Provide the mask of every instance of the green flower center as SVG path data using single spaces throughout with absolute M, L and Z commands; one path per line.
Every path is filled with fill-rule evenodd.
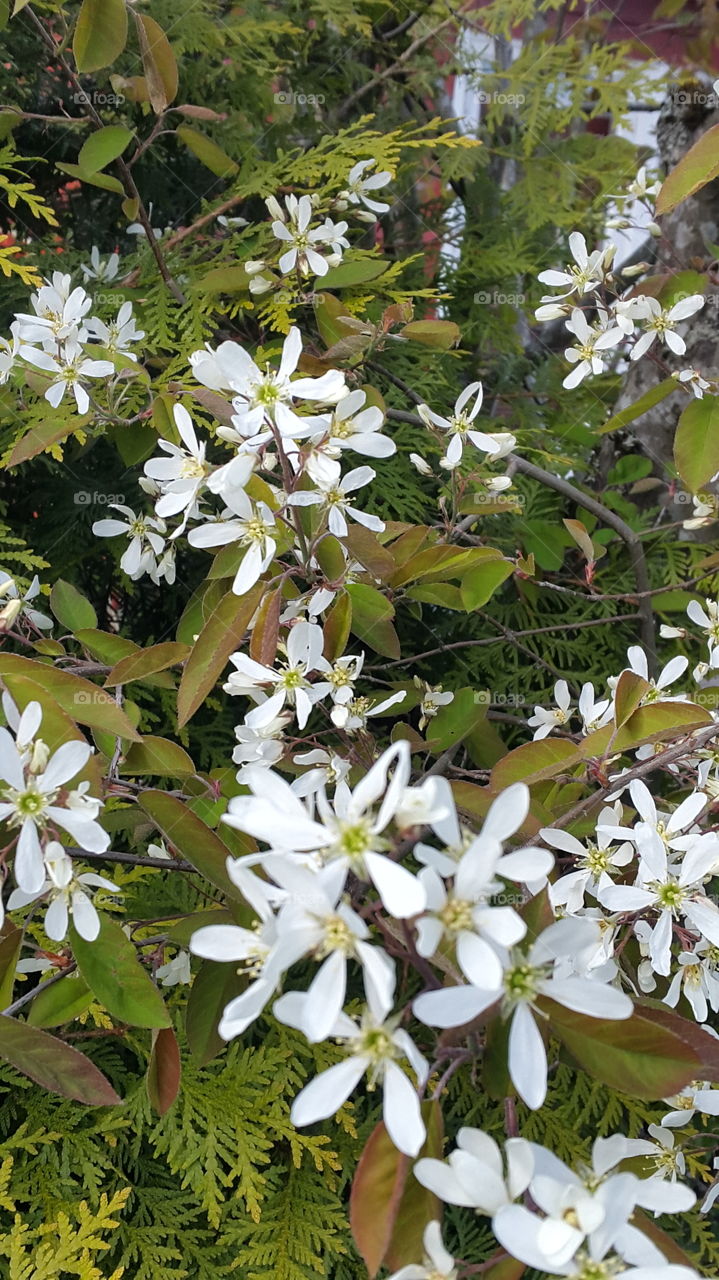
M 287 667 L 282 673 L 278 684 L 278 688 L 283 688 L 289 692 L 293 692 L 299 688 L 306 687 L 307 683 L 302 669 L 298 667 L 294 668 Z
M 511 1005 L 532 1000 L 536 994 L 538 980 L 540 976 L 540 970 L 527 964 L 520 964 L 507 971 L 504 980 L 505 993 L 508 1001 Z
M 664 884 L 658 884 L 656 887 L 657 896 L 659 904 L 664 908 L 673 911 L 677 910 L 681 905 L 686 895 L 685 889 L 675 880 L 671 880 Z
M 457 933 L 473 929 L 473 903 L 460 899 L 450 899 L 445 906 L 438 914 L 448 933 Z
M 17 794 L 15 798 L 15 804 L 18 814 L 23 818 L 33 818 L 42 813 L 47 803 L 48 798 L 36 789 L 30 788 L 27 791 Z
M 588 845 L 586 852 L 582 857 L 581 861 L 586 869 L 596 876 L 603 872 L 607 871 L 609 864 L 609 855 L 607 850 L 601 849 L 594 845 Z
M 321 959 L 334 952 L 339 951 L 346 955 L 353 954 L 355 939 L 346 921 L 340 915 L 334 915 L 324 921 L 324 937 L 316 952 L 316 958 Z
M 352 859 L 358 859 L 371 848 L 372 842 L 370 825 L 368 821 L 362 821 L 355 823 L 342 824 L 338 841 L 338 852 Z

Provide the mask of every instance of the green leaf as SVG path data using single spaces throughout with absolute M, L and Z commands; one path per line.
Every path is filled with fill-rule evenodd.
M 82 1015 L 88 1010 L 94 999 L 93 995 L 86 983 L 79 973 L 75 972 L 66 976 L 61 980 L 39 992 L 30 1005 L 28 1023 L 34 1026 L 45 1028 L 60 1026 Z
M 563 739 L 545 739 L 526 743 L 510 752 L 497 763 L 492 771 L 491 780 L 492 791 L 495 793 L 518 781 L 529 783 L 549 779 L 581 763 L 583 759 L 582 753 L 576 745 Z
M 674 459 L 678 472 L 692 494 L 698 493 L 703 485 L 707 483 L 719 469 L 719 396 L 705 396 L 701 399 L 692 399 L 680 417 L 674 440 Z
M 179 138 L 197 158 L 213 173 L 218 177 L 225 178 L 239 172 L 239 165 L 213 141 L 197 130 L 185 124 L 178 126 L 176 131 Z M 246 285 L 249 285 L 249 280 L 245 272 Z M 203 285 L 207 286 L 207 276 Z
M 178 1042 L 171 1026 L 153 1032 L 151 1055 L 146 1077 L 146 1086 L 149 1100 L 156 1113 L 162 1116 L 168 1111 L 176 1099 L 179 1091 L 181 1079 L 181 1063 Z
M 422 1236 L 427 1223 L 441 1215 L 441 1207 L 437 1198 L 410 1176 L 411 1160 L 398 1151 L 389 1138 L 384 1124 L 380 1122 L 371 1133 L 356 1169 L 350 1197 L 350 1223 L 355 1243 L 365 1262 L 370 1280 L 376 1276 L 383 1262 L 394 1271 L 422 1257 Z M 438 1102 L 423 1103 L 422 1111 L 427 1129 L 427 1138 L 420 1155 L 438 1158 L 442 1155 L 443 1127 Z
M 321 538 L 316 548 L 315 554 L 320 567 L 328 582 L 333 583 L 341 581 L 344 577 L 346 560 L 342 545 L 334 535 L 327 534 Z
M 124 50 L 127 39 L 128 20 L 125 0 L 83 0 L 75 29 L 73 41 L 73 52 L 78 71 L 82 73 L 92 72 L 110 65 Z
M 192 290 L 198 293 L 232 294 L 249 290 L 250 279 L 243 264 L 239 266 L 225 266 L 213 269 L 192 283 Z
M 132 132 L 123 125 L 108 125 L 92 133 L 86 140 L 81 148 L 78 158 L 78 167 L 88 175 L 92 175 L 103 169 L 123 153 L 133 138 Z
M 242 896 L 227 875 L 226 866 L 229 850 L 219 837 L 185 804 L 177 798 L 159 790 L 151 790 L 140 794 L 139 803 L 165 837 L 184 859 L 188 861 L 213 884 L 234 900 L 241 900 Z
M 441 1217 L 442 1207 L 436 1196 L 410 1175 L 407 1181 L 396 1215 L 394 1225 L 384 1260 L 386 1265 L 394 1270 L 410 1264 L 423 1255 L 423 1235 L 428 1222 Z M 427 1132 L 427 1137 L 418 1157 L 441 1159 L 443 1153 L 444 1127 L 441 1108 L 438 1100 L 430 1100 L 422 1103 L 422 1114 Z
M 239 648 L 264 591 L 264 583 L 259 583 L 240 598 L 232 592 L 226 593 L 213 610 L 196 641 L 185 665 L 178 693 L 178 723 L 181 728 L 192 717 L 214 687 L 228 662 L 230 655 Z
M 23 931 L 7 921 L 5 926 L 6 930 L 0 940 L 0 1013 L 11 1004 L 13 990 L 16 974 L 16 967 L 20 954 L 23 938 Z
M 135 948 L 117 922 L 99 912 L 101 923 L 100 934 L 92 943 L 83 938 L 71 927 L 72 951 L 81 975 L 102 1005 L 113 1017 L 132 1026 L 155 1028 L 170 1026 L 170 1017 L 161 994 L 140 962 Z
M 704 133 L 682 158 L 665 180 L 657 197 L 656 208 L 657 215 L 664 215 L 719 175 L 719 125 L 715 125 Z
M 639 675 L 630 669 L 626 669 L 621 674 L 617 682 L 615 693 L 615 725 L 620 728 L 630 717 L 638 707 L 642 699 L 651 687 L 649 683 Z
M 251 634 L 249 651 L 252 659 L 267 667 L 272 667 L 276 658 L 279 636 L 280 616 L 283 604 L 282 588 L 278 587 L 265 593 L 255 619 Z
M 446 584 L 435 582 L 409 588 L 406 594 L 406 599 L 432 604 L 459 612 L 465 612 L 461 596 L 460 588 L 451 584 Z
M 400 330 L 401 336 L 428 347 L 438 350 L 447 350 L 459 344 L 461 333 L 459 326 L 453 322 L 441 320 L 420 320 L 410 322 Z
M 121 1100 L 108 1080 L 89 1058 L 61 1040 L 41 1030 L 9 1017 L 0 1017 L 0 1056 L 44 1089 L 90 1106 L 107 1106 L 119 1104 Z
M 235 966 L 204 960 L 201 965 L 190 990 L 186 1013 L 186 1035 L 191 1054 L 200 1067 L 204 1066 L 227 1046 L 217 1032 L 217 1027 L 227 1004 L 246 989 L 248 980 L 245 974 L 238 973 Z
M 191 774 L 196 772 L 194 763 L 186 751 L 178 744 L 165 738 L 148 735 L 139 742 L 133 744 L 120 764 L 119 771 L 121 775 L 159 775 L 169 777 Z
M 488 560 L 488 561 L 472 569 L 463 576 L 460 586 L 461 599 L 466 611 L 471 612 L 482 607 L 487 602 L 502 583 L 514 573 L 514 565 L 506 560 Z
M 97 627 L 97 615 L 91 603 L 71 584 L 59 578 L 53 586 L 50 596 L 50 609 L 55 617 L 68 631 L 75 632 L 79 629 Z
M 622 1093 L 649 1100 L 664 1098 L 679 1092 L 694 1079 L 704 1078 L 700 1055 L 680 1036 L 654 1019 L 653 1014 L 637 1009 L 631 1018 L 620 1021 L 597 1019 L 567 1009 L 548 999 L 541 998 L 540 1005 L 549 1018 L 552 1031 L 564 1044 L 572 1056 L 590 1075 Z
M 345 260 L 338 266 L 330 269 L 321 280 L 323 289 L 350 287 L 372 281 L 383 275 L 390 265 L 388 261 L 377 258 L 364 258 L 349 261 Z
M 353 558 L 357 560 L 376 580 L 387 582 L 396 570 L 395 560 L 390 551 L 383 547 L 375 534 L 358 523 L 354 523 L 350 526 L 344 540 Z
M 347 591 L 352 601 L 352 620 L 351 627 L 353 634 L 366 643 L 376 652 L 393 659 L 400 658 L 400 646 L 398 637 L 391 620 L 394 616 L 394 609 L 390 602 L 375 588 L 365 584 L 348 584 Z
M 57 669 L 49 665 L 16 655 L 0 653 L 0 677 L 25 676 L 47 691 L 73 720 L 133 741 L 139 741 L 140 737 L 123 710 L 106 692 L 88 680 Z
M 175 99 L 178 89 L 178 69 L 172 49 L 163 30 L 153 18 L 134 13 L 136 27 L 147 87 L 151 104 L 156 114 L 161 114 Z
M 53 445 L 62 441 L 89 420 L 89 414 L 81 418 L 76 417 L 58 421 L 57 417 L 51 416 L 45 421 L 33 427 L 18 440 L 5 464 L 6 469 L 12 468 L 46 451 Z
M 460 742 L 477 729 L 486 718 L 489 704 L 489 698 L 486 692 L 466 687 L 455 692 L 452 702 L 440 708 L 436 716 L 431 720 L 426 732 L 428 746 L 434 752 L 441 752 Z
M 352 604 L 351 597 L 345 592 L 340 592 L 326 615 L 323 628 L 324 640 L 323 652 L 328 661 L 333 663 L 344 654 L 352 625 Z
M 347 337 L 356 334 L 354 329 L 342 321 L 347 319 L 347 306 L 342 300 L 329 293 L 319 292 L 314 295 L 314 307 L 317 326 L 325 345 L 329 349 Z
M 164 642 L 145 649 L 140 649 L 120 659 L 113 667 L 106 679 L 106 686 L 124 685 L 134 680 L 141 680 L 146 676 L 159 672 L 184 661 L 190 652 L 190 646 L 176 642 Z
M 473 568 L 481 561 L 502 561 L 501 552 L 491 548 L 465 549 L 442 544 L 420 550 L 406 559 L 391 579 L 391 585 L 395 588 L 411 581 L 438 575 L 440 582 L 449 577 L 457 576 L 459 572 Z
M 56 168 L 74 178 L 104 190 L 110 191 L 116 194 L 123 194 L 124 190 L 122 184 L 118 179 L 111 175 L 99 172 L 92 174 L 88 173 L 78 165 L 64 162 L 56 162 Z

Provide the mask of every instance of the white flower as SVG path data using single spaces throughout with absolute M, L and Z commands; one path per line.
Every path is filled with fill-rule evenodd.
M 12 342 L 0 335 L 0 386 L 6 384 L 15 366 L 20 350 L 20 324 L 15 320 L 11 325 Z
M 706 804 L 707 797 L 702 793 L 695 793 L 682 802 L 667 822 L 658 818 L 652 797 L 640 779 L 630 783 L 632 799 L 642 819 L 633 831 L 616 829 L 634 840 L 640 853 L 639 875 L 635 885 L 610 885 L 598 892 L 599 902 L 613 911 L 651 911 L 658 914 L 648 939 L 648 952 L 654 972 L 669 975 L 675 919 L 683 918 L 712 944 L 719 945 L 719 910 L 707 899 L 702 883 L 718 860 L 716 840 L 693 839 L 680 833 L 691 826 Z M 680 863 L 668 857 L 673 848 L 686 851 Z
M 161 518 L 170 517 L 194 505 L 203 487 L 210 468 L 205 458 L 205 444 L 198 441 L 190 415 L 182 405 L 176 404 L 172 413 L 184 448 L 163 439 L 159 439 L 159 447 L 169 458 L 153 458 L 146 462 L 144 468 L 145 474 L 156 482 L 162 495 L 156 505 L 156 513 Z
M 348 224 L 344 221 L 333 223 L 331 219 L 326 216 L 324 222 L 317 228 L 318 234 L 317 242 L 325 244 L 330 251 L 326 261 L 331 266 L 337 266 L 341 262 L 344 250 L 351 246 L 344 233 L 348 230 Z
M 314 795 L 322 788 L 333 786 L 347 776 L 351 767 L 349 761 L 330 751 L 318 748 L 310 751 L 297 754 L 293 757 L 295 764 L 313 766 L 294 780 L 291 789 L 300 797 Z
M 98 247 L 93 245 L 91 252 L 90 265 L 81 264 L 81 270 L 86 281 L 90 279 L 107 282 L 111 281 L 117 276 L 119 269 L 119 254 L 112 252 L 106 260 L 101 259 Z
M 423 1243 L 425 1255 L 423 1265 L 413 1264 L 406 1265 L 389 1277 L 389 1280 L 457 1280 L 458 1273 L 454 1265 L 454 1261 L 443 1245 L 440 1222 L 433 1220 L 427 1224 L 423 1234 Z
M 326 512 L 329 532 L 338 537 L 345 537 L 348 531 L 347 516 L 375 532 L 382 532 L 385 527 L 384 521 L 373 515 L 359 510 L 352 505 L 351 493 L 368 484 L 375 478 L 376 473 L 369 465 L 355 468 L 340 478 L 340 465 L 328 459 L 326 470 L 316 476 L 317 490 L 296 490 L 287 496 L 287 503 L 294 506 L 320 506 Z
M 543 1273 L 577 1277 L 627 1275 L 649 1280 L 666 1276 L 663 1255 L 630 1220 L 636 1205 L 659 1212 L 687 1210 L 696 1201 L 692 1190 L 678 1184 L 668 1185 L 656 1177 L 641 1179 L 629 1172 L 615 1172 L 616 1166 L 628 1157 L 653 1151 L 651 1142 L 629 1140 L 619 1133 L 594 1142 L 591 1167 L 576 1173 L 545 1148 L 531 1144 L 535 1168 L 527 1189 L 535 1210 L 512 1204 L 502 1205 L 494 1215 L 492 1226 L 498 1241 L 515 1257 Z M 644 1270 L 625 1269 L 620 1259 L 638 1264 Z M 620 1256 L 601 1264 L 611 1249 Z M 683 1275 L 693 1276 L 683 1268 L 676 1269 Z
M 19 337 L 24 343 L 49 342 L 53 344 L 71 341 L 77 343 L 84 341 L 86 334 L 82 321 L 92 304 L 92 299 L 80 285 L 69 293 L 70 277 L 55 273 L 52 285 L 45 284 L 30 298 L 36 314 L 32 315 L 20 313 L 16 316 Z M 21 352 L 26 359 L 31 359 L 30 348 Z
M 529 805 L 529 791 L 520 783 L 506 789 L 492 804 L 481 834 L 474 839 L 456 865 L 452 890 L 448 892 L 436 870 L 428 866 L 418 874 L 427 894 L 428 911 L 416 921 L 418 954 L 429 957 L 435 954 L 444 935 L 455 944 L 458 966 L 472 984 L 489 988 L 500 987 L 503 980 L 502 950 L 518 943 L 526 934 L 526 925 L 513 906 L 492 905 L 492 898 L 503 891 L 502 879 L 523 883 L 545 878 L 555 862 L 551 853 L 531 846 L 506 854 L 502 852 L 502 840 L 491 833 L 498 832 L 503 837 L 509 828 L 513 830 L 525 820 Z
M 705 607 L 701 606 L 698 601 L 692 600 L 687 607 L 687 614 L 691 621 L 705 631 L 710 650 L 719 646 L 719 601 L 705 599 Z
M 278 670 L 262 665 L 243 653 L 232 654 L 230 660 L 236 668 L 222 688 L 229 694 L 251 695 L 260 705 L 246 717 L 246 722 L 254 728 L 266 726 L 282 711 L 286 703 L 295 709 L 299 728 L 304 729 L 317 696 L 308 678 L 312 673 L 330 667 L 322 655 L 324 639 L 321 626 L 301 621 L 291 627 L 286 644 L 287 662 L 281 665 Z M 261 691 L 267 687 L 273 691 L 264 701 L 260 701 Z
M 443 691 L 442 685 L 432 686 L 415 676 L 414 681 L 416 687 L 422 691 L 420 705 L 420 717 L 419 727 L 420 731 L 424 730 L 429 722 L 437 715 L 441 707 L 448 705 L 454 700 L 454 693 L 450 691 Z
M 367 193 L 377 191 L 391 181 L 392 175 L 387 170 L 365 176 L 367 170 L 375 165 L 376 161 L 370 158 L 356 163 L 349 172 L 346 188 L 341 191 L 338 198 L 338 207 L 348 204 L 363 206 L 374 215 L 386 212 L 390 206 L 386 203 L 378 201 Z M 370 220 L 375 221 L 374 217 Z
M 639 646 L 631 646 L 627 651 L 627 656 L 629 660 L 629 669 L 636 673 L 649 683 L 651 687 L 642 697 L 640 705 L 645 705 L 659 700 L 664 701 L 686 701 L 686 695 L 676 695 L 669 697 L 664 692 L 685 673 L 688 665 L 688 659 L 684 656 L 678 656 L 670 660 L 663 668 L 655 680 L 649 677 L 647 658 L 643 649 Z M 616 681 L 610 677 L 609 682 L 610 686 L 615 685 Z
M 541 933 L 525 954 L 517 950 L 503 955 L 503 980 L 493 987 L 473 985 L 448 987 L 422 994 L 414 1002 L 415 1015 L 428 1025 L 443 1027 L 458 1026 L 470 1021 L 501 999 L 503 1016 L 511 1021 L 508 1046 L 508 1070 L 516 1091 L 529 1108 L 536 1110 L 544 1103 L 547 1084 L 547 1058 L 543 1037 L 533 1015 L 537 999 L 545 996 L 570 1009 L 598 1018 L 622 1020 L 631 1016 L 634 1005 L 627 995 L 601 981 L 575 977 L 559 978 L 553 975 L 555 961 L 563 955 L 573 955 L 585 945 L 596 927 L 590 920 L 567 917 L 550 926 Z
M 534 706 L 534 715 L 527 720 L 528 726 L 532 727 L 536 726 L 533 739 L 538 740 L 542 739 L 549 735 L 553 729 L 566 724 L 570 717 L 570 706 L 571 700 L 566 680 L 558 680 L 554 687 L 555 708 L 544 708 L 538 705 Z
M 616 838 L 606 827 L 610 823 L 618 824 L 619 819 L 616 808 L 604 808 L 599 816 L 595 840 L 582 843 L 576 837 L 561 829 L 543 828 L 539 834 L 551 847 L 573 856 L 575 869 L 559 878 L 549 885 L 549 897 L 554 908 L 563 906 L 571 916 L 583 908 L 585 894 L 589 893 L 596 898 L 599 892 L 611 884 L 613 875 L 628 865 L 634 857 L 632 845 L 625 841 L 614 849 L 609 848 Z
M 578 712 L 582 719 L 584 732 L 588 734 L 593 732 L 610 722 L 613 714 L 613 706 L 610 698 L 596 701 L 592 683 L 585 683 L 582 687 L 578 703 Z
M 693 494 L 692 498 L 693 508 L 693 515 L 682 522 L 682 527 L 687 530 L 702 528 L 714 523 L 717 519 L 717 509 L 716 500 L 711 494 L 708 501 Z
M 232 797 L 223 821 L 267 843 L 274 852 L 293 854 L 312 853 L 317 866 L 339 859 L 345 870 L 373 883 L 387 911 L 400 919 L 419 914 L 427 904 L 425 890 L 413 873 L 383 853 L 388 844 L 384 833 L 400 806 L 409 779 L 410 759 L 408 744 L 403 740 L 394 744 L 383 753 L 352 791 L 345 782 L 338 783 L 332 805 L 321 790 L 317 796 L 318 820 L 313 819 L 293 789 L 281 778 L 270 771 L 248 767 L 244 780 L 254 795 Z M 269 855 L 251 855 L 262 860 Z M 394 772 L 390 780 L 389 770 L 394 765 Z
M 88 743 L 74 740 L 64 743 L 51 755 L 43 742 L 35 737 L 42 723 L 42 710 L 38 702 L 29 702 L 16 725 L 15 742 L 9 730 L 0 727 L 0 821 L 6 821 L 11 830 L 19 828 L 14 867 L 15 878 L 19 887 L 27 893 L 35 893 L 41 889 L 45 878 L 42 843 L 48 831 L 57 825 L 68 833 L 80 847 L 92 852 L 103 852 L 109 847 L 110 837 L 86 811 L 66 808 L 59 796 L 65 785 L 85 767 L 93 749 Z
M 173 958 L 156 969 L 155 975 L 162 986 L 189 985 L 192 980 L 190 953 L 182 948 Z
M 262 726 L 239 725 L 234 728 L 239 745 L 233 750 L 232 758 L 234 762 L 243 766 L 250 764 L 257 764 L 270 768 L 281 760 L 285 747 L 281 736 L 292 718 L 291 712 L 284 712 Z M 243 768 L 237 773 L 237 780 L 242 782 Z
M 395 965 L 380 947 L 369 945 L 370 932 L 363 920 L 341 899 L 346 877 L 345 867 L 338 861 L 318 870 L 310 870 L 281 857 L 268 857 L 262 862 L 270 876 L 288 894 L 278 916 L 277 927 L 284 944 L 289 946 L 294 954 L 310 955 L 322 962 L 298 1008 L 298 1027 L 311 1042 L 326 1040 L 341 1015 L 347 988 L 347 961 L 352 959 L 361 965 L 366 997 L 372 1007 L 391 1008 L 395 987 Z
M 403 702 L 407 695 L 403 689 L 378 702 L 373 702 L 371 698 L 365 696 L 355 697 L 346 703 L 335 703 L 332 709 L 331 717 L 334 724 L 348 734 L 352 734 L 366 728 L 368 718 L 384 714 L 393 706 Z
M 132 361 L 137 361 L 137 355 L 127 349 L 131 344 L 140 341 L 145 335 L 144 331 L 137 329 L 133 315 L 133 310 L 131 301 L 126 301 L 120 306 L 116 320 L 108 324 L 95 317 L 88 318 L 86 326 L 89 333 L 100 341 L 102 346 L 113 352 L 120 352 L 126 354 Z
M 368 1074 L 370 1088 L 381 1083 L 383 1091 L 383 1119 L 390 1139 L 399 1150 L 410 1157 L 416 1156 L 424 1143 L 426 1134 L 416 1090 L 398 1063 L 404 1059 L 408 1062 L 421 1086 L 428 1075 L 428 1065 L 407 1034 L 398 1026 L 399 1018 L 388 1019 L 389 1007 L 375 999 L 366 1009 L 359 1024 L 342 1013 L 329 1033 L 334 1038 L 345 1042 L 347 1055 L 342 1061 L 322 1072 L 303 1088 L 294 1100 L 291 1111 L 291 1121 L 300 1128 L 332 1116 L 348 1098 L 364 1075 Z M 278 1020 L 301 1030 L 307 994 L 292 992 L 275 1001 L 273 1011 Z
M 692 1084 L 688 1086 L 678 1094 L 664 1100 L 674 1108 L 661 1120 L 661 1126 L 672 1128 L 677 1127 L 682 1128 L 689 1124 L 697 1112 L 714 1116 L 719 1116 L 719 1089 L 713 1089 L 709 1083 L 702 1084 Z
M 340 657 L 332 664 L 324 662 L 320 665 L 326 678 L 315 685 L 315 692 L 318 698 L 329 696 L 334 704 L 344 705 L 352 701 L 354 696 L 354 685 L 360 674 L 364 661 L 364 654 L 358 655 L 347 654 Z
M 462 1127 L 457 1134 L 457 1145 L 446 1162 L 433 1158 L 424 1158 L 418 1161 L 413 1171 L 418 1181 L 446 1203 L 469 1207 L 490 1216 L 525 1192 L 530 1182 L 534 1166 L 533 1145 L 521 1138 L 510 1139 L 505 1143 L 506 1173 L 503 1164 L 502 1153 L 497 1143 L 487 1134 L 475 1128 Z
M 106 360 L 94 360 L 86 357 L 81 346 L 74 338 L 70 337 L 66 341 L 58 359 L 43 351 L 28 347 L 23 348 L 21 354 L 32 364 L 53 376 L 44 397 L 54 408 L 59 405 L 68 389 L 73 393 L 79 414 L 87 414 L 90 404 L 89 397 L 82 380 L 94 378 L 106 378 L 114 373 L 114 365 Z
M 568 297 L 575 293 L 581 297 L 587 293 L 595 290 L 604 279 L 606 274 L 607 256 L 605 251 L 595 250 L 589 256 L 584 236 L 578 232 L 572 232 L 569 237 L 569 247 L 574 261 L 564 271 L 550 270 L 541 272 L 538 276 L 539 281 L 552 287 L 565 290 L 557 298 Z
M 234 543 L 246 548 L 245 554 L 236 572 L 232 588 L 235 595 L 241 596 L 252 588 L 271 563 L 276 551 L 275 535 L 276 531 L 274 514 L 264 502 L 253 503 L 243 489 L 232 489 L 225 492 L 224 499 L 228 508 L 223 518 L 200 525 L 189 532 L 188 541 L 193 547 L 212 547 Z
M 310 229 L 309 225 L 313 214 L 313 205 L 310 195 L 303 195 L 298 199 L 293 193 L 285 196 L 286 213 L 280 209 L 281 217 L 273 221 L 272 230 L 275 237 L 289 246 L 279 259 L 279 269 L 284 275 L 296 269 L 303 275 L 325 276 L 330 264 L 317 250 L 317 246 L 326 243 L 329 230 L 325 227 Z M 349 243 L 344 239 L 338 227 L 337 233 L 345 248 Z M 346 229 L 346 224 L 340 224 L 341 228 Z M 273 200 L 273 206 L 277 208 L 277 202 Z
M 688 368 L 678 372 L 677 377 L 679 382 L 689 387 L 694 397 L 698 399 L 702 399 L 705 392 L 709 390 L 711 385 L 696 369 Z
M 246 928 L 235 925 L 209 925 L 199 929 L 191 936 L 190 949 L 192 954 L 215 961 L 239 963 L 252 980 L 244 991 L 226 1005 L 217 1032 L 226 1042 L 241 1034 L 260 1014 L 274 993 L 283 973 L 303 952 L 293 953 L 279 937 L 273 908 L 284 895 L 278 890 L 261 880 L 245 867 L 228 859 L 227 868 L 229 875 L 257 916 L 254 927 Z
M 32 626 L 40 630 L 50 630 L 54 625 L 53 620 L 45 614 L 30 606 L 29 602 L 35 599 L 40 593 L 39 579 L 36 575 L 25 593 L 21 595 L 16 583 L 8 574 L 0 569 L 0 630 L 14 625 L 18 617 L 24 616 Z M 2 606 L 3 599 L 7 602 Z
M 85 873 L 75 876 L 72 861 L 58 842 L 49 841 L 44 851 L 44 860 L 47 878 L 35 893 L 16 888 L 8 900 L 8 910 L 15 910 L 47 895 L 50 900 L 45 916 L 44 927 L 47 936 L 55 941 L 61 941 L 66 937 L 70 914 L 79 935 L 88 941 L 94 941 L 100 933 L 100 920 L 94 905 L 86 891 L 88 887 L 102 888 L 115 893 L 120 892 L 114 883 L 94 873 Z
M 703 1023 L 707 1022 L 709 1007 L 715 1012 L 719 1012 L 719 946 L 701 938 L 692 951 L 682 951 L 677 958 L 678 967 L 663 1001 L 671 1007 L 676 1007 L 681 994 L 686 998 L 697 1021 Z
M 434 426 L 448 433 L 450 437 L 445 455 L 439 464 L 451 470 L 461 463 L 464 443 L 468 439 L 479 449 L 488 454 L 491 461 L 503 456 L 515 447 L 516 439 L 508 433 L 491 434 L 479 431 L 472 425 L 482 406 L 483 390 L 481 382 L 475 382 L 468 385 L 457 398 L 452 415 L 448 418 L 440 416 L 424 404 L 418 405 L 418 414 L 428 426 Z M 474 395 L 474 402 L 468 410 L 467 406 Z
M 275 426 L 283 436 L 291 440 L 315 434 L 321 425 L 317 418 L 302 418 L 292 409 L 294 399 L 310 400 L 320 404 L 334 404 L 347 393 L 343 372 L 330 370 L 318 378 L 302 377 L 292 380 L 302 352 L 302 340 L 298 328 L 292 328 L 285 340 L 279 367 L 276 372 L 267 367 L 264 373 L 238 343 L 224 341 L 216 351 L 207 349 L 193 353 L 189 358 L 197 380 L 212 390 L 233 390 L 236 394 L 233 403 L 237 413 L 233 419 L 240 441 L 247 440 L 257 443 L 271 438 L 271 427 Z M 222 433 L 227 439 L 232 434 Z
M 426 476 L 433 474 L 431 466 L 426 461 L 426 460 L 416 453 L 409 453 L 409 459 L 412 464 L 419 473 Z
M 582 310 L 575 308 L 566 323 L 566 328 L 575 335 L 577 342 L 576 346 L 565 349 L 565 358 L 576 367 L 563 379 L 562 385 L 569 390 L 578 386 L 586 376 L 600 374 L 605 369 L 605 360 L 602 353 L 618 344 L 623 336 L 620 327 L 608 328 L 602 324 L 590 327 Z M 605 314 L 600 312 L 600 321 Z
M 647 297 L 637 300 L 642 306 L 645 331 L 634 346 L 630 357 L 633 361 L 638 359 L 648 351 L 657 338 L 661 339 L 674 354 L 683 355 L 686 350 L 686 344 L 676 331 L 677 324 L 693 315 L 705 305 L 704 296 L 696 294 L 680 300 L 666 311 L 655 297 Z
M 651 180 L 647 178 L 646 166 L 642 165 L 639 169 L 635 178 L 627 187 L 627 195 L 639 199 L 644 199 L 658 195 L 662 184 L 660 179 Z
M 321 449 L 331 457 L 340 457 L 344 450 L 349 449 L 370 457 L 383 458 L 391 456 L 397 451 L 393 440 L 381 433 L 384 418 L 381 408 L 373 405 L 365 406 L 366 392 L 358 389 L 342 397 L 335 406 L 326 431 L 327 440 Z
M 121 568 L 131 579 L 136 580 L 145 573 L 158 570 L 157 557 L 161 555 L 165 547 L 165 539 L 162 535 L 166 532 L 164 522 L 148 516 L 136 516 L 132 509 L 121 504 L 112 503 L 108 504 L 126 517 L 125 521 L 114 519 L 105 519 L 95 522 L 91 529 L 96 536 L 107 537 L 115 537 L 126 535 L 130 538 L 130 542 L 120 561 Z

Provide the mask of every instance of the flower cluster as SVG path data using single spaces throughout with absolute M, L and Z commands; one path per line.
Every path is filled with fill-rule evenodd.
M 67 741 L 52 754 L 38 734 L 42 724 L 42 710 L 39 703 L 30 701 L 21 715 L 8 694 L 1 699 L 9 728 L 0 728 L 0 821 L 4 821 L 12 834 L 16 889 L 10 896 L 7 909 L 14 910 L 42 897 L 50 900 L 45 923 L 47 935 L 58 940 L 65 937 L 70 912 L 80 935 L 90 939 L 96 938 L 100 923 L 86 889 L 89 885 L 114 890 L 114 884 L 91 873 L 75 876 L 72 862 L 57 837 L 62 830 L 82 849 L 99 854 L 109 848 L 110 838 L 97 821 L 102 803 L 90 794 L 88 780 L 71 789 L 66 785 L 85 769 L 93 750 L 85 741 Z M 0 920 L 4 910 L 0 899 Z
M 121 355 L 135 362 L 138 358 L 131 349 L 145 334 L 135 326 L 131 301 L 123 302 L 114 321 L 108 323 L 90 313 L 94 301 L 82 286 L 73 287 L 71 274 L 55 272 L 31 297 L 32 313 L 18 313 L 11 327 L 12 343 L 4 342 L 4 351 L 0 353 L 0 382 L 5 382 L 16 365 L 34 367 L 47 376 L 48 384 L 44 392 L 45 399 L 56 408 L 68 392 L 73 395 L 79 414 L 86 414 L 90 408 L 88 384 L 98 379 L 107 379 L 116 373 L 114 359 L 93 357 L 94 350 L 110 357 Z M 86 279 L 112 279 L 117 269 L 117 256 L 113 255 L 104 265 L 96 255 L 90 267 L 83 268 Z

